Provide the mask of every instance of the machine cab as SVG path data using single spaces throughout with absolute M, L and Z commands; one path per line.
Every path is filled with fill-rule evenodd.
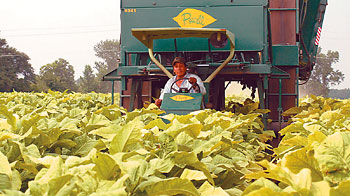
M 153 50 L 153 41 L 157 39 L 182 38 L 188 37 L 211 38 L 216 42 L 222 42 L 228 40 L 230 47 L 230 51 L 228 57 L 204 80 L 204 84 L 205 88 L 209 88 L 209 84 L 224 67 L 226 65 L 230 62 L 234 55 L 235 44 L 234 39 L 235 41 L 234 34 L 229 31 L 225 29 L 217 29 L 195 28 L 151 28 L 141 29 L 135 28 L 137 29 L 132 29 L 132 34 L 141 42 L 148 48 L 149 56 L 152 61 L 160 68 L 164 74 L 170 78 L 174 77 L 173 76 L 166 67 L 165 67 L 154 57 Z M 190 113 L 197 110 L 204 109 L 203 104 L 204 106 L 203 95 L 200 93 L 189 93 L 185 90 L 180 88 L 179 92 L 173 93 L 165 93 L 163 99 L 160 109 L 164 110 L 168 113 L 172 113 L 181 115 Z M 208 89 L 205 90 L 209 93 Z M 176 83 L 174 81 L 173 85 Z

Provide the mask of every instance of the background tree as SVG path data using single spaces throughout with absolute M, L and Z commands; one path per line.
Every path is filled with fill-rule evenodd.
M 86 65 L 84 70 L 83 72 L 83 76 L 79 78 L 77 84 L 78 82 L 79 90 L 80 91 L 86 93 L 88 93 L 92 91 L 96 91 L 95 92 L 99 89 L 97 89 L 96 77 L 91 66 L 90 65 Z
M 13 90 L 20 91 L 32 91 L 32 85 L 35 81 L 35 76 L 33 68 L 29 62 L 30 58 L 24 53 L 17 51 L 17 49 L 10 47 L 5 39 L 0 39 L 0 92 L 8 92 Z
M 69 62 L 61 58 L 50 64 L 43 65 L 40 69 L 40 74 L 39 79 L 42 80 L 37 82 L 42 84 L 44 84 L 49 88 L 52 90 L 61 91 L 63 91 L 67 89 L 71 91 L 76 91 L 77 89 L 76 84 L 74 78 L 74 70 L 73 66 L 69 64 Z M 37 89 L 40 91 L 45 91 L 48 89 Z
M 341 83 L 344 79 L 344 74 L 340 71 L 333 68 L 335 63 L 339 62 L 339 53 L 336 51 L 329 51 L 325 54 L 321 53 L 321 48 L 319 48 L 317 55 L 317 60 L 309 80 L 306 84 L 301 86 L 300 91 L 301 91 L 301 95 L 312 94 L 319 96 L 328 96 L 330 89 L 330 87 Z
M 96 80 L 98 92 L 109 93 L 111 90 L 110 82 L 102 81 L 103 76 L 117 68 L 120 57 L 120 44 L 118 40 L 104 40 L 106 41 L 101 41 L 97 44 L 94 47 L 95 55 L 100 58 L 102 59 L 102 61 L 96 62 L 94 67 L 97 71 L 96 76 Z M 116 86 L 115 92 L 118 92 L 119 88 L 118 82 L 115 86 Z
M 344 88 L 346 89 L 330 89 L 330 91 L 327 97 L 329 97 L 335 99 L 350 99 L 350 89 L 348 88 Z
M 101 41 L 97 44 L 94 47 L 95 55 L 103 60 L 103 62 L 107 64 L 107 67 L 108 71 L 115 69 L 120 58 L 120 44 L 118 40 L 108 40 L 108 39 L 104 41 Z

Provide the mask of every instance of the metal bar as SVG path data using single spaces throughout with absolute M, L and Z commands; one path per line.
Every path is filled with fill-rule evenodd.
M 120 95 L 120 97 L 130 97 L 130 95 Z M 151 95 L 149 95 L 142 95 L 142 97 L 147 97 Z
M 299 19 L 300 21 L 299 16 L 300 18 L 299 14 L 299 1 L 296 1 L 296 8 L 298 11 L 296 11 L 296 32 L 298 35 L 299 31 Z
M 127 66 L 128 64 L 129 59 L 128 61 L 129 56 L 127 52 L 125 50 L 125 59 L 124 57 L 125 63 L 124 61 L 125 64 L 123 65 Z
M 282 105 L 282 80 L 280 77 L 279 82 L 279 101 L 278 114 L 280 130 L 281 130 L 282 126 L 282 114 L 283 110 Z
M 268 29 L 269 27 L 268 17 L 268 13 L 266 9 L 264 9 L 264 33 L 263 31 L 264 35 L 264 48 L 262 56 L 261 54 L 262 58 L 260 58 L 260 62 L 258 63 L 267 63 L 267 61 L 269 58 L 269 50 L 270 44 L 268 42 L 268 36 L 270 33 Z
M 265 103 L 266 107 L 270 108 L 269 107 L 269 95 L 268 97 L 269 91 L 269 80 L 268 75 L 264 75 L 263 82 L 265 94 Z M 268 117 L 268 113 L 266 117 L 267 119 Z
M 230 85 L 232 81 L 229 81 L 225 87 L 224 89 L 226 90 L 229 85 Z
M 262 78 L 261 78 L 257 79 L 258 94 L 259 98 L 259 103 L 260 109 L 264 109 L 266 108 L 265 103 L 265 99 L 266 101 L 265 97 L 264 84 L 263 84 L 264 82 Z M 265 114 L 262 115 L 263 118 L 264 130 L 267 130 L 268 123 L 267 122 L 267 115 Z
M 205 104 L 209 102 L 210 90 L 210 84 L 208 83 L 204 83 L 204 87 L 205 87 L 207 93 L 204 95 L 203 99 Z
M 129 105 L 129 111 L 132 111 L 134 107 L 134 103 L 136 92 L 136 81 L 133 81 L 136 79 L 132 79 L 131 82 L 132 82 L 131 87 L 130 97 L 129 102 L 130 100 Z
M 127 82 L 126 77 L 121 77 L 121 90 L 126 90 L 127 88 L 127 83 L 126 85 Z
M 279 98 L 279 108 L 282 108 L 282 80 L 280 77 L 279 82 L 279 96 L 278 94 Z
M 297 11 L 300 9 L 296 8 L 270 8 L 267 10 L 272 11 Z
M 137 79 L 136 82 L 136 90 L 135 94 L 137 97 L 137 106 L 135 107 L 139 108 L 142 107 L 142 81 L 141 79 Z
M 121 96 L 123 95 L 123 90 L 126 90 L 124 89 L 123 88 L 123 78 L 125 77 L 122 77 L 121 84 L 120 83 L 121 87 L 119 90 L 119 93 L 120 97 L 119 106 L 121 106 L 122 108 L 124 101 Z
M 153 56 L 153 40 L 149 40 L 150 44 L 149 42 L 150 47 L 148 48 L 149 54 L 149 56 L 154 63 L 170 78 L 174 77 L 173 76 L 158 60 Z
M 231 61 L 234 55 L 235 47 L 235 39 L 234 34 L 228 31 L 227 30 L 226 34 L 230 41 L 230 54 L 224 62 L 203 82 L 206 83 L 210 83 L 223 68 Z
M 138 66 L 140 65 L 141 57 L 142 56 L 138 53 L 137 55 L 136 53 L 136 60 L 135 65 Z
M 114 103 L 114 80 L 112 80 L 112 106 Z
M 264 79 L 263 82 L 265 91 L 266 90 L 268 89 L 268 76 L 266 75 L 264 75 Z
M 146 68 L 145 72 L 146 71 L 147 72 L 152 72 L 150 73 L 154 72 L 159 73 L 160 72 L 164 72 L 158 68 Z M 142 73 L 145 71 L 144 70 L 140 70 L 137 72 Z M 170 70 L 167 71 L 171 70 L 170 71 L 174 70 L 172 69 L 174 68 L 165 68 Z
M 289 77 L 285 77 L 277 76 L 275 77 L 270 77 L 273 79 L 281 79 L 279 78 L 284 79 L 291 79 Z
M 259 104 L 261 109 L 265 109 L 264 98 L 264 92 L 263 85 L 263 81 L 262 79 L 258 79 L 257 82 L 258 91 L 259 99 Z
M 293 93 L 280 93 L 282 94 L 278 93 L 269 93 L 270 96 L 280 96 L 278 95 L 287 96 L 297 96 L 298 94 L 297 93 L 291 94 Z
M 296 68 L 296 74 L 297 72 L 296 77 L 296 87 L 297 97 L 297 101 L 296 105 L 298 108 L 299 104 L 299 78 L 298 80 L 299 76 L 299 67 Z
M 116 81 L 121 81 L 121 77 L 119 76 L 106 76 L 108 77 L 104 77 L 103 80 L 104 81 L 113 81 L 118 80 Z
M 148 100 L 151 104 L 152 100 L 152 81 L 149 81 L 148 85 L 149 83 L 148 87 L 149 91 L 148 90 L 149 98 Z M 141 92 L 141 97 L 143 97 L 142 93 Z

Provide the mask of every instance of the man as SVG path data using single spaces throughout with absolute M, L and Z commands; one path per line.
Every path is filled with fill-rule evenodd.
M 165 86 L 163 91 L 160 96 L 155 102 L 155 103 L 159 108 L 161 104 L 164 96 L 164 93 L 176 93 L 174 90 L 179 91 L 180 88 L 190 89 L 189 93 L 202 93 L 204 96 L 206 93 L 206 91 L 202 81 L 197 75 L 187 73 L 187 69 L 184 58 L 182 57 L 175 57 L 175 58 L 172 63 L 173 69 L 174 72 L 176 76 L 168 80 Z M 177 81 L 174 85 L 172 84 L 176 81 Z M 175 90 L 171 89 L 172 86 Z

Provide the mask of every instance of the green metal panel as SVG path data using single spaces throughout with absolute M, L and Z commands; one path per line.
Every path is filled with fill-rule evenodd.
M 299 58 L 298 53 L 299 49 L 298 46 L 295 46 L 276 45 L 272 46 L 272 63 L 273 65 L 282 66 L 294 66 L 299 65 Z
M 209 51 L 209 48 L 208 39 L 204 38 L 179 38 L 181 39 L 177 39 L 177 47 L 178 51 L 186 51 L 190 48 L 191 51 Z M 226 49 L 227 50 L 229 50 L 229 44 L 227 44 Z
M 127 86 L 126 81 L 127 83 L 126 77 L 121 77 L 121 84 L 120 95 L 122 95 L 122 92 L 124 89 L 125 91 Z M 121 103 L 120 103 L 121 105 L 123 104 Z
M 259 51 L 263 50 L 264 44 L 264 7 L 260 6 L 231 6 L 227 7 L 210 7 L 196 8 L 210 15 L 217 20 L 204 28 L 225 28 L 235 34 L 236 40 L 236 51 Z M 122 52 L 147 52 L 147 48 L 131 34 L 131 28 L 146 28 L 169 27 L 180 27 L 173 19 L 186 8 L 174 7 L 170 7 L 168 8 L 141 8 L 135 9 L 135 12 L 126 12 L 122 10 L 121 14 L 122 26 L 121 40 L 122 48 Z M 178 51 L 208 51 L 208 39 L 192 38 L 182 38 L 177 40 Z M 159 40 L 155 42 L 154 49 L 155 52 L 162 52 L 175 51 L 174 41 L 170 40 Z M 225 50 L 229 51 L 229 45 Z M 213 48 L 211 50 L 219 50 Z
M 203 6 L 201 7 L 210 6 L 231 6 L 252 5 L 257 5 L 266 6 L 267 4 L 267 0 L 122 0 L 121 3 L 121 7 L 124 8 L 130 8 L 151 7 L 198 7 Z
M 144 67 L 138 66 L 122 66 L 118 68 L 118 74 L 122 76 L 135 75 L 141 74 L 139 72 L 139 70 L 140 70 Z
M 328 0 L 316 0 L 310 1 L 304 0 L 300 0 L 300 23 L 299 28 L 300 26 L 300 36 L 301 48 L 303 51 L 303 56 L 302 60 L 299 64 L 309 65 L 308 69 L 299 70 L 301 76 L 305 75 L 305 71 L 310 73 L 316 60 L 316 56 L 318 48 L 318 44 L 315 44 L 318 29 L 322 27 L 326 6 L 328 4 Z
M 168 113 L 183 114 L 187 114 L 193 111 L 200 110 L 201 108 L 202 101 L 202 97 L 203 97 L 201 93 L 165 93 L 164 96 L 161 107 L 160 109 L 164 110 Z
M 271 63 L 269 58 L 271 55 L 269 50 L 271 45 L 270 45 L 268 41 L 269 39 L 270 29 L 270 24 L 269 17 L 270 17 L 269 13 L 267 9 L 264 9 L 264 18 L 263 16 L 264 23 L 263 21 L 264 27 L 264 35 L 263 33 L 264 41 L 264 48 L 262 54 L 262 62 L 260 63 L 266 63 L 270 64 Z
M 273 73 L 272 66 L 269 64 L 248 64 L 242 65 L 234 63 L 229 63 L 226 67 L 221 70 L 220 74 L 232 73 L 239 74 L 268 74 Z M 120 66 L 116 72 L 113 72 L 113 76 L 130 76 L 132 75 L 136 76 L 140 76 L 146 72 L 158 73 L 162 73 L 161 72 L 159 68 L 157 68 L 146 66 Z M 203 80 L 208 74 L 209 73 L 217 68 L 219 64 L 217 63 L 210 63 L 207 67 L 201 66 L 197 67 L 197 73 L 199 77 Z M 172 73 L 174 68 L 170 67 L 166 67 L 167 70 Z
M 247 66 L 247 70 L 249 70 L 245 73 L 252 73 L 267 74 L 271 73 L 271 65 L 267 64 L 251 64 Z
M 161 40 L 154 40 L 154 49 L 152 50 L 157 51 L 173 51 L 177 50 L 175 48 L 174 39 L 163 39 Z M 146 48 L 145 46 L 144 48 Z
M 232 72 L 236 74 L 268 74 L 273 73 L 272 68 L 270 64 L 246 64 L 242 66 L 238 64 L 233 63 L 229 63 L 226 67 L 221 70 L 220 74 L 232 73 Z M 129 76 L 133 75 L 136 76 L 140 76 L 146 72 L 161 73 L 160 69 L 158 68 L 151 67 L 145 66 L 120 66 L 117 71 L 113 73 L 113 77 L 115 73 L 117 77 L 118 76 Z M 198 67 L 197 68 L 197 73 L 202 80 L 208 75 L 208 72 L 210 72 L 218 67 L 218 63 L 210 63 L 207 68 L 202 66 Z M 167 70 L 172 73 L 174 68 L 170 67 L 166 67 Z
M 303 40 L 310 51 L 310 53 L 315 52 L 317 52 L 317 47 L 314 43 L 317 32 L 317 28 L 321 26 L 322 26 L 324 15 L 325 8 L 327 4 L 327 0 L 314 0 L 312 1 L 306 1 L 306 6 L 304 7 L 301 5 L 302 8 L 307 10 L 306 14 L 305 15 L 302 11 L 304 10 L 301 10 L 301 24 L 300 26 Z M 301 3 L 305 1 L 306 0 L 300 0 Z

